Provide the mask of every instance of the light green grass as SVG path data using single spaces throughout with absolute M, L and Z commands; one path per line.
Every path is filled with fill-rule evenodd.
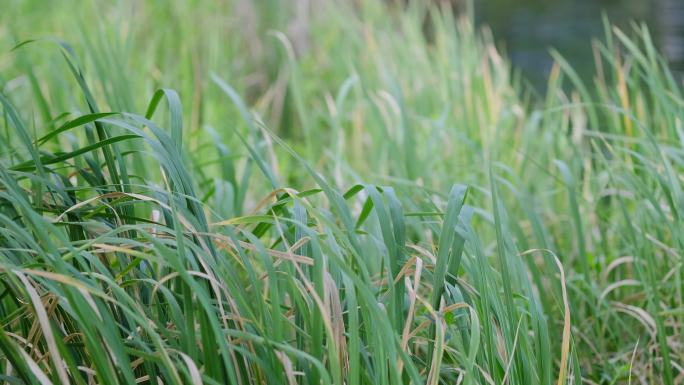
M 302 1 L 154 2 L 9 1 L 9 12 L 0 13 L 0 352 L 0 381 L 19 384 L 469 384 L 680 384 L 684 376 L 684 259 L 684 143 L 682 91 L 642 25 L 623 32 L 606 25 L 605 39 L 593 43 L 598 68 L 590 82 L 574 73 L 571 60 L 552 52 L 556 61 L 543 94 L 528 87 L 496 49 L 489 32 L 474 29 L 468 9 L 454 12 L 415 1 L 405 6 L 377 0 L 316 2 L 302 14 Z

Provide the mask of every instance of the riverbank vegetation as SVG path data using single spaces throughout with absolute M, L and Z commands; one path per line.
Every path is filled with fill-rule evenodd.
M 682 86 L 656 49 L 644 25 L 621 31 L 606 21 L 605 36 L 594 42 L 595 76 L 584 80 L 573 71 L 572 60 L 552 51 L 555 61 L 543 91 L 529 86 L 497 49 L 488 30 L 474 27 L 470 8 L 376 1 L 236 1 L 222 2 L 88 2 L 14 2 L 0 17 L 0 278 L 0 379 L 13 384 L 550 384 L 680 384 L 684 379 L 684 257 L 684 143 Z

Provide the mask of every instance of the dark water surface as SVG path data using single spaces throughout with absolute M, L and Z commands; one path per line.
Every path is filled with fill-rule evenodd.
M 673 69 L 680 73 L 684 68 L 684 0 L 475 0 L 476 19 L 479 24 L 490 25 L 498 46 L 506 52 L 516 67 L 522 71 L 523 75 L 538 87 L 543 87 L 552 63 L 548 48 L 554 47 L 567 59 L 585 80 L 591 80 L 594 63 L 591 45 L 591 38 L 603 39 L 605 35 L 602 19 L 603 11 L 607 15 L 610 21 L 631 34 L 630 22 L 634 21 L 646 23 L 657 46 L 669 59 Z

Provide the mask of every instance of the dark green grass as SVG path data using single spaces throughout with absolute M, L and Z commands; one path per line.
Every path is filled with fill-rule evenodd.
M 683 379 L 684 130 L 681 86 L 655 49 L 644 25 L 627 32 L 607 28 L 605 40 L 594 42 L 596 77 L 585 84 L 558 53 L 544 96 L 530 90 L 496 50 L 487 31 L 475 31 L 471 15 L 454 19 L 452 10 L 411 2 L 404 6 L 377 1 L 312 3 L 307 14 L 297 0 L 283 2 L 91 3 L 81 6 L 69 1 L 41 6 L 37 1 L 11 1 L 10 11 L 0 14 L 0 106 L 0 379 L 10 383 L 143 384 L 680 384 Z

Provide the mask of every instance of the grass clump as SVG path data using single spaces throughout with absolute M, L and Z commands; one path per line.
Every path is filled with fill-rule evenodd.
M 605 39 L 594 43 L 597 71 L 592 83 L 584 83 L 558 53 L 543 96 L 528 88 L 496 49 L 488 32 L 475 30 L 471 16 L 454 17 L 455 10 L 413 2 L 401 6 L 380 1 L 311 3 L 295 1 L 160 4 L 127 2 L 70 7 L 68 2 L 38 8 L 33 1 L 17 1 L 0 20 L 45 20 L 40 27 L 2 23 L 0 159 L 0 377 L 8 383 L 283 384 L 679 384 L 684 376 L 682 275 L 684 139 L 681 86 L 654 47 L 644 25 L 625 32 L 607 27 Z M 24 40 L 47 35 L 65 39 Z

